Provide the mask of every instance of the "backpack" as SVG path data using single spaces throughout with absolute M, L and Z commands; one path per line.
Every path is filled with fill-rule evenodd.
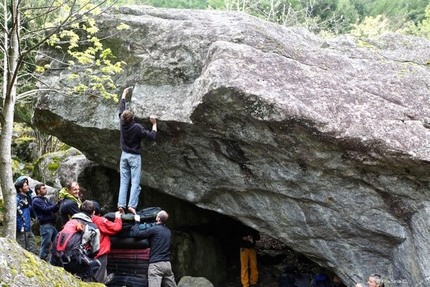
M 148 223 L 155 222 L 157 214 L 162 210 L 160 207 L 148 207 L 141 210 L 136 210 L 136 214 L 140 216 L 140 223 Z M 126 222 L 132 222 L 134 225 L 134 215 L 130 213 L 126 213 L 128 214 L 122 214 L 121 216 L 123 224 Z M 115 217 L 115 212 L 109 212 L 102 216 L 112 221 L 114 221 Z
M 322 274 L 318 274 L 315 276 L 314 277 L 312 281 L 312 287 L 333 287 L 333 286 L 329 278 L 325 273 L 320 273 Z
M 137 213 L 140 217 L 140 219 L 141 223 L 145 223 L 154 222 L 156 221 L 157 214 L 163 209 L 159 207 L 148 207 L 141 210 L 138 210 Z
M 94 275 L 93 268 L 88 268 L 91 266 L 97 265 L 88 255 L 88 251 L 92 238 L 95 234 L 95 230 L 91 230 L 88 223 L 73 218 L 72 220 L 68 221 L 62 230 L 58 234 L 53 245 L 53 254 L 56 265 L 61 266 L 67 271 L 73 274 L 87 274 L 83 277 L 87 276 L 91 277 Z M 90 238 L 83 239 L 86 232 L 90 234 Z

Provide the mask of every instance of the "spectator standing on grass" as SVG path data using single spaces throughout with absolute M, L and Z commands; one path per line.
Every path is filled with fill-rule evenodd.
M 124 89 L 120 103 L 119 113 L 120 119 L 120 142 L 122 151 L 120 161 L 120 185 L 117 209 L 122 213 L 125 213 L 125 209 L 128 205 L 128 211 L 135 215 L 141 189 L 140 185 L 141 177 L 141 140 L 145 139 L 150 140 L 155 140 L 157 132 L 157 123 L 155 118 L 150 118 L 150 122 L 152 123 L 152 131 L 146 130 L 141 124 L 134 122 L 134 115 L 132 111 L 126 109 L 126 96 L 130 93 L 132 88 Z M 130 184 L 131 180 L 130 195 L 130 199 L 127 206 L 127 195 Z
M 39 257 L 44 260 L 48 262 L 50 251 L 50 247 L 56 236 L 58 232 L 55 226 L 57 218 L 55 214 L 59 209 L 59 203 L 55 204 L 51 202 L 49 198 L 46 197 L 48 191 L 46 185 L 42 183 L 40 183 L 35 186 L 36 195 L 33 200 L 33 208 L 40 226 L 41 245 Z

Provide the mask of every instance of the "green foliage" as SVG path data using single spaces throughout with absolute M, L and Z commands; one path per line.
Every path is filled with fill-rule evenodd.
M 110 98 L 116 100 L 116 95 L 108 91 L 113 91 L 116 87 L 112 80 L 112 75 L 122 73 L 124 62 L 115 60 L 115 56 L 109 48 L 104 48 L 100 39 L 96 37 L 98 30 L 94 17 L 100 13 L 99 7 L 93 5 L 86 1 L 81 0 L 77 2 L 81 4 L 80 11 L 86 16 L 82 17 L 78 14 L 70 26 L 62 28 L 59 32 L 52 35 L 47 41 L 48 44 L 67 53 L 68 57 L 67 63 L 70 71 L 77 71 L 71 74 L 68 80 L 73 81 L 73 88 L 67 87 L 68 92 L 82 94 L 86 93 L 95 94 L 99 94 L 106 98 Z M 65 21 L 64 16 L 68 17 L 68 13 L 72 8 L 67 3 L 63 3 L 57 18 L 51 23 L 44 24 L 46 29 L 53 29 L 57 27 L 57 23 L 61 23 Z M 50 64 L 39 67 L 38 71 L 43 72 L 50 68 Z M 128 25 L 122 24 L 117 29 L 119 31 L 123 29 L 128 29 Z M 85 68 L 82 74 L 82 68 Z
M 18 122 L 24 122 L 30 124 L 33 111 L 33 106 L 26 103 L 22 101 L 20 101 L 16 104 L 15 109 L 15 121 Z
M 426 19 L 425 7 L 429 4 L 428 0 L 406 0 L 402 1 L 382 0 L 117 0 L 107 0 L 105 4 L 118 6 L 127 5 L 151 5 L 155 7 L 193 9 L 209 9 L 242 11 L 261 18 L 283 25 L 304 27 L 315 33 L 335 35 L 349 33 L 352 29 L 356 30 L 356 26 L 361 24 L 368 25 L 369 17 L 376 20 L 379 15 L 388 18 L 389 31 L 399 31 L 413 35 L 419 35 L 423 28 L 421 26 L 424 19 Z M 105 87 L 115 87 L 108 80 L 101 78 L 91 85 L 87 82 L 77 86 L 76 92 L 93 91 Z M 68 34 L 70 38 L 81 42 L 71 49 L 75 49 L 75 56 L 84 61 L 88 61 L 92 59 L 89 55 L 77 54 L 76 50 L 82 48 L 82 37 L 76 39 L 74 34 Z M 101 51 L 94 48 L 92 57 L 96 56 Z M 121 67 L 117 66 L 114 70 L 118 71 Z M 40 4 L 42 0 L 33 1 Z M 81 63 L 75 59 L 74 64 Z M 49 22 L 54 22 L 52 18 Z
M 223 9 L 224 7 L 224 0 L 207 0 L 207 8 L 210 9 Z
M 376 16 L 378 17 L 365 17 L 364 22 L 363 20 L 360 24 L 356 24 L 355 23 L 354 28 L 351 32 L 351 34 L 359 38 L 373 38 L 377 36 L 381 35 L 386 32 L 389 31 L 389 20 L 387 17 L 380 15 Z
M 430 3 L 425 10 L 425 18 L 421 22 L 417 23 L 411 20 L 404 22 L 404 19 L 397 21 L 397 24 L 393 24 L 393 20 L 383 15 L 378 15 L 375 17 L 365 17 L 365 19 L 358 24 L 353 25 L 354 28 L 351 32 L 352 35 L 359 37 L 363 37 L 372 38 L 387 32 L 391 31 L 402 34 L 423 37 L 430 39 Z M 399 24 L 401 21 L 401 25 Z
M 418 24 L 418 28 L 419 32 L 418 35 L 422 37 L 426 37 L 426 38 L 430 39 L 430 4 L 429 4 L 426 9 L 425 12 L 425 17 L 422 21 L 422 22 Z
M 405 0 L 401 1 L 385 0 L 380 0 L 376 1 L 371 1 L 366 3 L 368 8 L 366 12 L 367 15 L 376 17 L 378 15 L 385 15 L 389 18 L 396 16 L 402 15 L 406 21 L 412 20 L 416 23 L 420 22 L 424 19 L 425 13 L 425 7 L 429 4 L 428 0 Z
M 336 11 L 338 15 L 341 15 L 341 18 L 344 23 L 343 28 L 338 32 L 340 33 L 344 33 L 348 31 L 353 27 L 352 25 L 356 23 L 359 19 L 360 16 L 358 11 L 352 0 L 339 0 L 337 5 L 336 7 Z
M 35 158 L 33 152 L 33 148 L 35 148 L 35 139 L 33 130 L 29 126 L 24 123 L 15 123 L 13 129 L 12 153 L 12 173 L 14 176 L 16 178 L 22 175 L 31 175 L 34 169 L 33 162 Z
M 206 9 L 208 5 L 207 0 L 148 0 L 144 1 L 146 5 L 151 5 L 155 7 L 172 8 L 193 9 Z

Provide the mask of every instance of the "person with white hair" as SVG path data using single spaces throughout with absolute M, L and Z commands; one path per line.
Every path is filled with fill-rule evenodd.
M 370 275 L 367 282 L 367 287 L 384 287 L 384 285 L 383 280 L 381 275 L 374 273 Z M 354 286 L 356 287 L 364 287 L 363 284 L 359 283 Z

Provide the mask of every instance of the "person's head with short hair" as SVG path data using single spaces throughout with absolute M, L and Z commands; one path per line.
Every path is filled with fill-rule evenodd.
M 97 201 L 93 200 L 92 202 L 93 202 L 95 208 L 95 212 L 94 214 L 96 215 L 100 215 L 100 211 L 101 213 L 100 208 L 101 210 L 100 205 Z
M 161 212 L 158 212 L 156 219 L 157 222 L 165 223 L 167 220 L 169 216 L 167 212 L 163 210 L 159 211 Z
M 381 275 L 374 273 L 370 275 L 368 281 L 367 280 L 368 287 L 384 287 L 384 285 L 383 280 Z
M 134 115 L 132 111 L 130 110 L 124 110 L 121 115 L 121 120 L 125 123 L 131 123 L 133 121 L 134 117 Z
M 38 183 L 40 184 L 36 184 L 35 188 L 34 188 L 37 195 L 42 196 L 42 197 L 46 195 L 47 193 L 47 188 L 45 184 L 43 183 Z
M 74 181 L 70 181 L 66 186 L 66 191 L 71 195 L 77 198 L 79 198 L 79 186 L 78 182 Z
M 80 210 L 85 213 L 91 216 L 92 215 L 94 214 L 95 210 L 95 206 L 93 202 L 94 201 L 89 200 L 85 200 L 80 207 Z
M 84 200 L 82 199 L 84 198 L 86 193 L 86 189 L 84 187 L 80 186 L 79 187 L 79 195 L 78 195 L 80 200 Z
M 18 178 L 14 185 L 17 193 L 22 193 L 20 192 L 27 193 L 28 193 L 30 189 L 29 187 L 28 180 L 27 178 Z
M 25 176 L 21 176 L 17 178 L 16 182 L 26 182 L 29 186 L 29 181 L 27 177 Z

